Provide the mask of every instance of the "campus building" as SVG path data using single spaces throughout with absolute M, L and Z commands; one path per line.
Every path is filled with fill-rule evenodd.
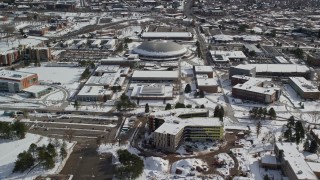
M 110 99 L 113 93 L 112 91 L 108 90 L 105 89 L 104 86 L 83 86 L 82 88 L 77 95 L 76 98 L 79 101 L 99 101 L 104 102 L 109 99 Z
M 177 81 L 179 77 L 178 72 L 179 71 L 134 71 L 132 77 L 132 81 L 139 81 L 152 82 L 156 82 L 173 81 Z
M 314 74 L 313 70 L 311 69 L 305 65 L 291 64 L 241 64 L 236 66 L 230 67 L 229 74 L 229 78 L 230 80 L 233 75 L 243 75 L 252 77 L 261 76 L 276 78 L 287 78 L 291 76 L 294 77 L 304 77 L 307 79 L 313 78 L 313 74 Z
M 302 98 L 307 99 L 319 99 L 320 97 L 320 92 L 317 87 L 318 86 L 313 85 L 312 82 L 307 80 L 303 77 L 289 77 L 289 84 Z
M 180 117 L 183 113 L 172 114 L 171 116 L 157 116 L 158 112 L 156 114 L 152 114 L 149 120 L 149 127 L 153 134 L 153 143 L 156 148 L 160 149 L 165 151 L 174 152 L 183 141 L 206 142 L 211 142 L 215 140 L 222 140 L 224 132 L 223 125 L 219 118 L 199 117 L 191 117 L 198 114 L 202 116 L 207 115 L 207 110 L 203 110 L 203 112 L 195 112 L 195 114 L 192 113 L 192 109 L 188 109 L 190 118 L 182 118 Z M 173 113 L 171 110 L 169 113 Z
M 142 39 L 153 40 L 172 40 L 188 40 L 188 41 L 193 39 L 193 34 L 189 32 L 143 32 L 141 36 Z
M 271 84 L 271 79 L 265 78 L 257 78 L 245 76 L 240 76 L 234 75 L 231 80 L 232 86 L 233 84 L 232 91 L 232 96 L 240 99 L 256 101 L 264 103 L 272 103 L 276 101 L 280 98 L 281 94 L 281 89 L 276 87 L 275 88 L 273 84 Z
M 298 146 L 294 143 L 284 142 L 276 142 L 274 151 L 277 158 L 279 159 L 280 163 L 281 169 L 287 178 L 291 180 L 315 180 L 319 179 L 317 177 L 309 165 L 304 159 L 304 155 L 297 150 Z
M 33 85 L 38 84 L 38 76 L 36 73 L 32 73 L 17 71 L 1 70 L 0 73 L 0 91 L 9 92 L 19 92 L 26 88 L 27 88 Z
M 218 91 L 218 86 L 219 86 L 216 78 L 213 77 L 213 67 L 211 66 L 193 66 L 194 77 L 196 81 L 195 80 L 196 88 L 199 90 L 206 91 L 204 92 L 211 93 L 217 93 Z
M 156 61 L 176 61 L 182 58 L 186 55 L 187 55 L 188 49 L 183 46 L 172 41 L 164 41 L 161 40 L 157 41 L 146 41 L 141 44 L 132 51 L 134 54 L 138 54 L 141 60 Z

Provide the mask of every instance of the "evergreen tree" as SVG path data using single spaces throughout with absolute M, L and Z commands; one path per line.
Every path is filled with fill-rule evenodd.
M 310 143 L 309 140 L 306 140 L 303 146 L 304 147 L 304 151 L 309 151 L 310 147 Z
M 204 91 L 202 90 L 199 91 L 199 96 L 200 98 L 204 98 L 205 94 L 204 96 Z
M 149 113 L 149 107 L 148 102 L 145 106 L 145 113 Z
M 299 144 L 301 140 L 301 137 L 299 132 L 296 132 L 295 136 L 296 144 Z
M 79 109 L 80 105 L 80 103 L 76 100 L 74 103 L 74 107 L 77 111 Z
M 165 109 L 165 110 L 169 110 L 172 109 L 171 104 L 167 103 Z
M 203 105 L 203 104 L 199 107 L 203 109 L 206 107 Z
M 214 110 L 214 117 L 219 117 L 220 113 L 220 105 L 217 105 Z
M 316 153 L 318 148 L 318 145 L 316 140 L 312 140 L 310 146 L 309 152 L 314 153 Z
M 262 115 L 263 113 L 264 119 L 265 119 L 268 113 L 267 108 L 263 108 L 262 111 L 263 109 Z
M 191 88 L 190 84 L 187 84 L 185 87 L 185 91 L 183 92 L 187 93 L 190 93 L 191 92 Z
M 261 106 L 258 110 L 258 116 L 261 117 L 263 113 L 263 110 Z
M 35 160 L 30 152 L 27 152 L 25 151 L 23 152 L 18 155 L 18 159 L 16 160 L 15 165 L 13 171 L 14 172 L 23 172 L 28 169 L 32 167 L 33 165 L 34 167 Z
M 57 155 L 56 150 L 53 144 L 49 143 L 47 146 L 47 148 L 46 148 L 48 153 L 49 153 L 51 157 L 55 158 Z
M 270 108 L 268 112 L 269 115 L 271 119 L 275 119 L 276 117 L 276 113 L 274 109 L 275 108 Z
M 25 136 L 27 129 L 24 123 L 23 123 L 19 121 L 15 121 L 13 125 L 13 130 L 15 131 L 18 138 L 21 139 L 25 138 Z
M 28 152 L 32 153 L 32 156 L 35 157 L 35 153 L 37 148 L 37 145 L 33 143 L 29 146 Z
M 180 102 L 176 103 L 175 108 L 176 109 L 181 108 L 185 108 L 185 105 L 182 103 L 178 103 Z
M 290 142 L 292 142 L 292 138 L 293 140 L 292 135 L 292 131 L 291 127 L 287 127 L 289 128 L 284 132 L 284 137 Z
M 263 180 L 271 180 L 267 174 L 265 174 L 263 178 Z
M 261 131 L 261 123 L 259 120 L 256 126 L 256 131 L 257 137 L 258 137 Z
M 294 127 L 295 123 L 294 115 L 293 117 L 292 115 L 288 120 L 287 125 L 287 127 L 291 127 L 290 128 Z
M 188 104 L 187 106 L 186 104 L 186 108 L 192 108 L 192 105 Z
M 222 121 L 223 121 L 224 114 L 224 110 L 223 106 L 220 107 L 219 120 Z

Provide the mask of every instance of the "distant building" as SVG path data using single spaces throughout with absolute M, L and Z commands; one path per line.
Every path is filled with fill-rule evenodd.
M 288 179 L 293 180 L 317 180 L 318 178 L 305 160 L 304 155 L 297 150 L 298 148 L 296 144 L 295 143 L 283 142 L 277 142 L 276 144 L 275 142 L 275 147 L 274 151 L 277 158 L 279 159 L 282 171 Z
M 113 93 L 112 91 L 108 90 L 107 90 L 102 86 L 90 86 L 84 85 L 77 95 L 76 98 L 78 101 L 99 101 L 103 102 L 107 100 L 108 99 L 110 99 Z
M 184 40 L 188 40 L 188 41 L 193 39 L 193 34 L 189 32 L 143 32 L 141 36 L 142 39 L 153 40 Z
M 254 53 L 258 56 L 263 56 L 264 54 L 264 52 L 262 50 L 258 49 L 256 45 L 252 44 L 244 44 L 244 48 L 248 51 L 246 52 L 252 52 L 250 51 L 256 52 Z
M 34 98 L 38 98 L 46 94 L 51 93 L 49 92 L 53 89 L 51 87 L 42 85 L 35 85 L 31 86 L 22 90 L 24 92 L 30 95 L 30 97 Z
M 256 101 L 264 103 L 272 103 L 276 101 L 280 98 L 281 93 L 281 89 L 279 88 L 274 87 L 271 83 L 271 79 L 261 78 L 257 78 L 245 76 L 239 76 L 235 75 L 234 77 L 233 75 L 231 81 L 233 86 L 232 89 L 232 96 L 236 98 L 247 100 Z
M 246 55 L 241 51 L 210 51 L 210 58 L 211 58 L 213 62 L 218 63 L 228 63 L 230 61 L 243 61 L 247 59 Z
M 289 84 L 302 98 L 307 99 L 319 99 L 320 97 L 320 92 L 317 87 L 318 86 L 313 85 L 312 82 L 307 80 L 303 77 L 289 77 Z
M 22 91 L 22 90 L 31 86 L 34 85 L 38 84 L 38 77 L 36 73 L 32 73 L 17 71 L 0 70 L 0 91 L 9 92 L 13 92 L 13 93 Z
M 198 90 L 200 90 L 204 91 L 208 93 L 216 93 L 218 92 L 218 88 L 219 86 L 216 78 L 213 77 L 213 67 L 211 66 L 193 66 L 194 76 L 194 77 L 196 81 L 196 86 Z
M 132 88 L 131 99 L 148 100 L 169 100 L 173 99 L 173 87 L 172 85 L 156 84 L 147 84 L 143 85 L 137 85 Z
M 151 113 L 151 119 L 148 120 L 151 121 L 155 124 L 153 132 L 153 143 L 157 149 L 160 149 L 165 151 L 174 152 L 183 141 L 211 142 L 217 140 L 222 140 L 224 133 L 223 127 L 223 123 L 218 118 L 200 117 L 194 117 L 183 119 L 176 116 L 157 116 Z M 189 113 L 191 113 L 192 109 L 188 109 Z
M 312 78 L 312 73 L 315 73 L 309 67 L 305 65 L 291 64 L 239 64 L 241 65 L 231 67 L 229 71 L 229 76 L 230 80 L 233 75 L 243 75 L 252 77 L 259 76 L 263 76 L 277 78 L 281 77 L 282 78 L 287 78 L 291 76 L 296 77 L 304 77 L 308 79 Z
M 179 79 L 178 71 L 136 71 L 138 70 L 134 71 L 132 77 L 132 81 L 139 81 L 156 82 L 173 81 L 175 81 Z

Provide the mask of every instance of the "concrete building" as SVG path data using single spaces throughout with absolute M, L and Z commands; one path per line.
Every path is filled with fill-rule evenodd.
M 138 54 L 141 60 L 152 61 L 176 61 L 183 57 L 187 52 L 188 50 L 184 47 L 183 46 L 172 41 L 146 41 L 141 44 L 132 51 L 133 53 Z
M 303 77 L 289 77 L 289 81 L 288 82 L 289 84 L 302 98 L 307 99 L 319 99 L 320 97 L 320 92 L 317 87 L 318 86 L 314 86 L 316 85 L 312 84 L 312 82 L 307 80 Z
M 304 77 L 308 79 L 312 78 L 312 71 L 309 67 L 305 65 L 291 64 L 241 64 L 237 66 L 230 67 L 229 74 L 229 76 L 230 80 L 233 75 L 243 75 L 253 77 L 257 76 L 261 76 L 277 78 L 281 77 L 282 78 L 287 78 L 291 76 L 296 77 Z
M 222 140 L 224 132 L 223 128 L 223 124 L 218 118 L 200 117 L 196 117 L 183 119 L 175 116 L 167 116 L 165 117 L 160 117 L 156 119 L 158 125 L 161 124 L 153 133 L 153 143 L 155 146 L 157 148 L 165 151 L 174 152 L 183 141 L 204 142 L 211 142 L 215 140 Z
M 158 40 L 188 40 L 188 41 L 193 39 L 193 34 L 189 32 L 143 32 L 141 36 L 142 39 L 153 40 L 157 39 Z
M 254 53 L 258 56 L 263 56 L 264 54 L 264 52 L 262 50 L 258 49 L 256 45 L 252 44 L 244 44 L 244 49 L 248 50 L 246 51 L 248 52 L 252 52 L 250 51 L 256 52 Z
M 217 93 L 218 91 L 218 86 L 219 86 L 216 78 L 213 77 L 213 67 L 211 66 L 193 66 L 193 69 L 196 87 L 199 90 L 206 91 L 204 92 L 211 93 Z
M 140 63 L 139 55 L 137 54 L 130 54 L 126 57 L 109 57 L 106 59 L 101 59 L 101 65 L 118 65 L 124 67 L 134 67 L 139 61 Z
M 240 99 L 256 101 L 264 103 L 272 103 L 276 101 L 280 98 L 281 93 L 281 89 L 279 88 L 274 87 L 271 83 L 271 79 L 263 78 L 256 78 L 245 76 L 232 76 L 231 80 L 233 85 L 232 90 L 232 96 Z
M 86 86 L 88 85 L 82 87 L 82 88 L 77 95 L 76 98 L 79 101 L 99 101 L 103 102 L 107 100 L 108 99 L 110 99 L 113 93 L 114 92 L 105 89 L 104 86 Z
M 146 84 L 142 85 L 137 85 L 132 88 L 131 99 L 148 100 L 169 100 L 173 99 L 173 87 L 172 85 L 156 84 Z
M 246 55 L 241 51 L 210 51 L 209 57 L 210 57 L 213 62 L 218 63 L 226 63 L 232 61 L 243 61 L 247 59 Z
M 134 81 L 138 81 L 155 82 L 174 81 L 178 80 L 179 77 L 178 72 L 179 71 L 134 71 L 132 76 L 132 80 Z
M 297 150 L 298 146 L 294 143 L 284 142 L 278 142 L 275 144 L 275 148 L 274 150 L 275 154 L 279 160 L 281 165 L 281 169 L 282 171 L 288 179 L 293 180 L 317 180 L 318 178 L 305 160 L 304 155 Z
M 53 89 L 51 87 L 42 85 L 34 85 L 32 86 L 31 86 L 22 90 L 24 92 L 25 92 L 30 95 L 30 97 L 34 98 L 38 98 L 46 94 L 51 93 L 49 92 Z
M 38 76 L 36 73 L 32 73 L 17 71 L 1 70 L 0 73 L 0 91 L 9 92 L 19 92 L 26 88 L 30 87 L 30 86 L 38 84 Z
M 213 67 L 211 66 L 193 66 L 194 75 L 203 74 L 207 75 L 208 77 L 209 78 L 213 78 Z

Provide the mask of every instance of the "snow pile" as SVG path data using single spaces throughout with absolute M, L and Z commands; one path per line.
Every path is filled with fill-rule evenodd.
M 221 173 L 221 174 L 228 175 L 229 175 L 229 172 L 231 168 L 234 168 L 235 163 L 233 159 L 228 154 L 224 153 L 221 153 L 215 156 L 215 157 L 218 163 L 222 165 L 222 167 L 221 168 L 217 168 L 217 171 Z
M 62 163 L 61 158 L 57 158 L 54 168 L 49 170 L 45 170 L 41 167 L 37 166 L 30 171 L 28 170 L 22 173 L 12 173 L 18 154 L 28 150 L 30 145 L 34 143 L 38 146 L 46 145 L 50 142 L 49 138 L 38 135 L 27 133 L 25 138 L 20 140 L 0 140 L 0 179 L 33 179 L 37 176 L 41 175 L 59 173 L 58 171 L 62 169 L 63 164 Z M 74 145 L 74 143 L 70 143 L 66 142 L 67 146 L 67 150 L 68 154 L 71 153 Z M 62 143 L 61 139 L 59 143 Z
M 144 159 L 144 177 L 146 177 L 148 179 L 163 179 L 169 176 L 168 174 L 169 166 L 169 161 L 158 157 L 148 157 Z
M 197 174 L 197 169 L 207 170 L 208 168 L 207 163 L 199 159 L 191 158 L 193 159 L 184 159 L 177 161 L 172 164 L 171 171 L 172 174 L 177 174 L 185 176 L 192 174 Z

